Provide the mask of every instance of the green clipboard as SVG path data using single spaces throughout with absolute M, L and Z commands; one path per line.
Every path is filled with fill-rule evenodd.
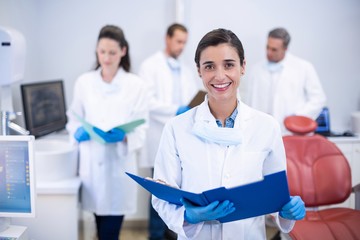
M 145 123 L 145 120 L 143 119 L 138 119 L 136 120 L 135 120 L 125 124 L 117 126 L 116 128 L 123 130 L 126 133 L 128 133 L 132 131 L 137 127 Z
M 73 113 L 76 117 L 82 124 L 84 128 L 89 134 L 91 138 L 92 139 L 100 143 L 104 144 L 106 143 L 104 139 L 102 138 L 96 133 L 93 130 L 94 125 L 93 125 L 89 123 L 83 118 L 74 112 Z M 143 119 L 139 119 L 114 127 L 122 130 L 126 133 L 130 133 L 131 132 L 137 127 L 145 123 L 145 120 Z

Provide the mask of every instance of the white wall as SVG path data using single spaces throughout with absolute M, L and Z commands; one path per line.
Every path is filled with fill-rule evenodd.
M 275 27 L 282 26 L 288 29 L 292 37 L 290 48 L 291 52 L 310 61 L 315 65 L 328 98 L 328 105 L 330 109 L 333 129 L 337 131 L 343 131 L 350 128 L 350 112 L 360 109 L 360 82 L 358 70 L 360 63 L 360 0 L 320 0 L 316 1 L 258 0 L 254 1 L 244 0 L 226 0 L 222 1 L 208 0 L 183 0 L 185 8 L 184 19 L 190 33 L 188 45 L 183 58 L 195 68 L 193 59 L 196 46 L 202 36 L 212 29 L 222 27 L 233 30 L 244 44 L 248 68 L 265 56 L 265 44 L 268 31 Z M 140 64 L 143 59 L 164 46 L 164 38 L 166 27 L 175 20 L 175 0 L 127 0 L 77 1 L 65 0 L 61 1 L 49 0 L 0 0 L 0 25 L 13 27 L 23 33 L 27 41 L 28 49 L 26 69 L 24 82 L 42 81 L 62 78 L 65 82 L 66 98 L 67 105 L 71 102 L 74 82 L 77 77 L 94 66 L 96 38 L 101 27 L 106 24 L 116 24 L 123 28 L 130 45 L 133 71 L 137 72 Z M 22 111 L 19 84 L 13 86 L 15 109 Z M 146 210 L 147 199 L 145 196 L 140 204 L 141 210 L 134 218 L 147 216 Z

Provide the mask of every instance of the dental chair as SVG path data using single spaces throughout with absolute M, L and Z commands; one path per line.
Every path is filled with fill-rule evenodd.
M 324 137 L 313 133 L 317 126 L 316 122 L 309 118 L 301 116 L 291 116 L 286 118 L 284 122 L 285 126 L 293 135 L 283 137 L 287 161 L 287 172 L 290 195 L 299 195 L 303 200 L 307 209 L 306 216 L 303 220 L 297 221 L 293 229 L 289 234 L 293 240 L 360 240 L 360 209 L 356 210 L 349 208 L 330 208 L 325 209 L 320 207 L 344 202 L 350 195 L 352 191 L 351 174 L 350 168 L 346 158 L 333 142 L 331 142 Z M 360 184 L 352 189 L 359 191 Z M 358 192 L 356 197 L 360 197 Z

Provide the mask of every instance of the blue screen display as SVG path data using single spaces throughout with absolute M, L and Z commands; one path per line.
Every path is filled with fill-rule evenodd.
M 330 120 L 329 111 L 327 107 L 324 107 L 321 112 L 316 121 L 318 125 L 318 126 L 315 132 L 317 133 L 326 132 L 330 132 Z
M 7 142 L 5 141 L 0 144 L 0 212 L 25 213 L 30 213 L 31 211 L 30 179 L 28 147 L 28 143 L 25 141 L 21 141 Z

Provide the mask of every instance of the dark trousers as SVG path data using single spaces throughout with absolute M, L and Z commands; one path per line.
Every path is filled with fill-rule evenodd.
M 153 207 L 151 203 L 151 198 L 150 196 L 149 217 L 149 223 L 148 227 L 149 235 L 149 240 L 162 240 L 166 239 L 169 240 L 173 240 L 177 239 L 177 235 L 167 227 L 167 226 L 158 214 L 156 210 Z M 152 177 L 154 173 L 154 168 L 152 168 Z
M 149 235 L 149 240 L 162 240 L 164 239 L 165 231 L 167 228 L 167 226 L 166 225 L 153 207 L 151 203 L 151 197 L 150 197 L 149 216 L 149 223 L 148 227 Z M 154 173 L 154 168 L 152 168 L 152 177 Z
M 165 231 L 167 227 L 154 208 L 153 208 L 151 203 L 150 204 L 149 226 L 149 240 L 163 240 L 164 238 Z
M 119 240 L 120 231 L 122 224 L 124 216 L 99 216 L 95 214 L 94 214 L 96 222 L 96 224 L 98 240 Z
M 156 211 L 152 206 L 150 202 L 150 210 L 149 229 L 149 240 L 175 240 L 177 239 L 177 235 L 167 227 L 167 226 L 163 221 Z

